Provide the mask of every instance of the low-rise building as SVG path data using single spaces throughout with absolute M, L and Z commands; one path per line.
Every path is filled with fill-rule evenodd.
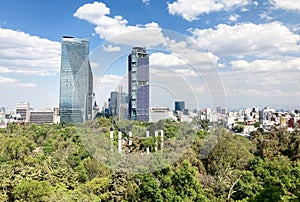
M 54 111 L 50 110 L 37 110 L 33 111 L 30 111 L 30 123 L 41 124 L 53 124 L 54 122 Z
M 150 107 L 150 122 L 158 122 L 160 120 L 164 119 L 168 119 L 172 118 L 173 114 L 172 111 L 170 114 L 170 110 L 166 107 Z

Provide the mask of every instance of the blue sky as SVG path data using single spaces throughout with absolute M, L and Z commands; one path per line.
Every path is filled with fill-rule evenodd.
M 122 84 L 126 90 L 126 58 L 132 44 L 149 47 L 151 76 L 153 82 L 151 105 L 172 106 L 174 99 L 186 100 L 188 108 L 198 108 L 223 105 L 229 108 L 270 106 L 277 108 L 299 108 L 300 98 L 299 76 L 300 75 L 300 0 L 264 0 L 260 1 L 246 0 L 172 0 L 168 1 L 146 0 L 111 0 L 99 1 L 77 0 L 26 0 L 0 1 L 0 106 L 14 108 L 17 102 L 28 101 L 33 108 L 58 107 L 59 93 L 60 45 L 63 34 L 90 39 L 90 45 L 96 95 L 98 103 L 102 106 L 110 91 L 117 89 Z M 142 36 L 140 32 L 146 32 L 147 38 L 141 41 L 135 41 Z M 212 62 L 209 69 L 206 65 L 208 59 Z

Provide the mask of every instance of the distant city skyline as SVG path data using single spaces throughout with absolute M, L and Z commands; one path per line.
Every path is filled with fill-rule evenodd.
M 125 42 L 120 40 L 116 43 L 105 44 L 105 41 L 115 39 L 120 35 L 139 30 L 158 30 L 152 35 L 147 33 L 147 38 L 134 37 L 144 43 L 148 43 L 149 47 L 155 43 L 168 44 L 168 51 L 160 50 L 149 50 L 150 70 L 150 76 L 156 76 L 156 83 L 149 88 L 154 94 L 150 101 L 150 106 L 159 106 L 173 107 L 173 102 L 177 99 L 184 100 L 187 108 L 194 108 L 211 107 L 207 92 L 211 91 L 213 80 L 201 69 L 201 76 L 204 76 L 204 82 L 198 82 L 192 68 L 185 68 L 187 58 L 190 62 L 189 54 L 184 57 L 178 57 L 178 51 L 188 51 L 182 42 L 168 41 L 163 35 L 163 30 L 170 30 L 185 36 L 196 46 L 210 57 L 212 63 L 216 68 L 221 79 L 226 101 L 224 105 L 228 108 L 262 107 L 266 106 L 289 109 L 299 108 L 300 98 L 300 26 L 299 22 L 300 14 L 300 2 L 293 0 L 264 0 L 260 1 L 246 0 L 226 0 L 215 2 L 208 0 L 173 0 L 169 1 L 115 0 L 91 1 L 87 0 L 69 1 L 40 1 L 30 0 L 26 1 L 13 0 L 1 2 L 0 15 L 0 107 L 7 107 L 14 110 L 16 103 L 26 101 L 35 109 L 59 107 L 59 81 L 61 49 L 61 38 L 65 35 L 90 39 L 90 51 L 92 55 L 98 48 L 109 54 L 129 55 L 129 51 L 124 51 L 123 47 L 118 45 Z M 124 77 L 126 77 L 127 57 L 122 57 L 115 61 L 104 57 L 106 64 L 113 63 L 107 72 L 98 72 L 98 63 L 92 58 L 91 68 L 96 72 L 94 84 L 97 102 L 101 108 L 109 96 L 109 92 L 116 90 Z M 175 93 L 174 89 L 166 88 L 164 92 L 158 82 L 168 70 L 172 70 L 174 76 L 186 83 L 190 90 L 196 98 L 190 99 L 187 95 Z M 127 37 L 125 43 L 133 42 L 133 38 Z M 159 97 L 159 93 L 166 95 Z M 163 84 L 168 87 L 168 82 Z M 220 103 L 214 103 L 214 107 Z

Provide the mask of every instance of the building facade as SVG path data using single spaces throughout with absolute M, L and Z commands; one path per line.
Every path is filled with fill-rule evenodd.
M 117 116 L 121 119 L 128 119 L 128 101 L 129 103 L 128 95 L 127 93 L 123 93 L 115 91 L 114 91 L 110 93 L 112 94 L 111 95 L 109 99 L 109 114 L 112 116 Z
M 144 121 L 149 121 L 149 56 L 147 53 L 145 48 L 139 47 L 134 47 L 131 54 L 128 57 L 128 83 L 129 105 L 129 119 L 133 120 Z
M 53 124 L 54 122 L 54 111 L 50 110 L 34 110 L 36 111 L 31 111 L 30 114 L 30 123 L 41 124 Z
M 83 39 L 65 36 L 64 36 L 62 40 L 61 66 L 60 83 L 60 121 L 63 122 L 82 123 L 92 118 L 93 82 L 93 77 L 90 65 L 89 58 L 89 39 Z
M 171 119 L 173 117 L 173 113 L 166 107 L 150 107 L 150 122 L 158 122 L 160 120 L 167 119 Z
M 16 109 L 15 113 L 20 115 L 21 116 L 21 120 L 27 122 L 31 121 L 30 120 L 30 104 L 27 102 L 21 102 L 16 104 Z
M 182 112 L 184 112 L 185 108 L 185 102 L 183 101 L 175 101 L 175 113 Z

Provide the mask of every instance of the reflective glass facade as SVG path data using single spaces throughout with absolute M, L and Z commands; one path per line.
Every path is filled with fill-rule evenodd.
M 68 37 L 64 36 L 62 42 L 61 64 L 60 83 L 60 118 L 61 122 L 82 123 L 92 118 L 92 110 L 93 88 L 93 77 L 90 65 L 89 58 L 89 39 L 81 39 L 72 37 Z
M 115 116 L 117 116 L 121 118 L 128 119 L 128 94 L 126 93 L 122 93 L 115 91 L 110 93 L 112 94 L 111 95 L 109 101 L 109 109 L 110 115 Z
M 185 102 L 183 101 L 175 101 L 175 112 L 179 111 L 184 112 L 185 106 Z
M 129 111 L 129 118 L 132 120 L 145 121 L 149 121 L 149 56 L 146 52 L 146 49 L 141 47 L 134 47 L 131 53 L 128 58 L 128 77 Z

